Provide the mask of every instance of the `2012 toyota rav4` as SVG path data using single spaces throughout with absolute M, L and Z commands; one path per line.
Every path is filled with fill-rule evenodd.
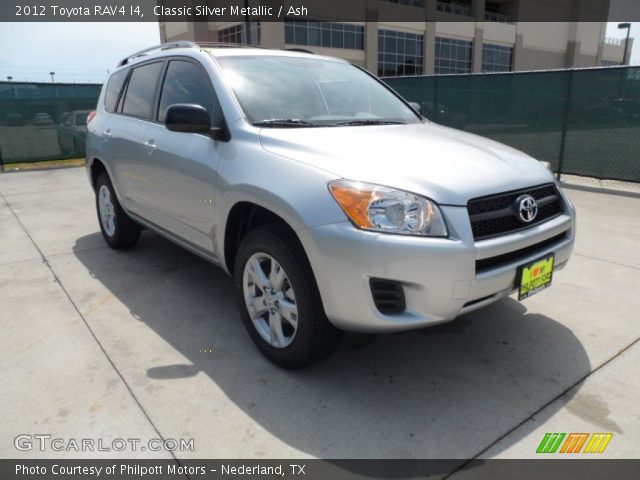
M 145 226 L 221 267 L 233 276 L 241 316 L 252 339 L 269 359 L 287 368 L 301 367 L 329 355 L 343 331 L 387 332 L 414 329 L 448 321 L 517 291 L 520 299 L 549 286 L 553 274 L 567 263 L 575 238 L 574 210 L 545 166 L 523 153 L 493 141 L 432 123 L 386 85 L 362 69 L 341 60 L 292 51 L 213 47 L 180 42 L 142 51 L 122 61 L 105 84 L 87 132 L 87 167 L 95 193 L 100 227 L 106 242 L 113 248 L 132 247 Z

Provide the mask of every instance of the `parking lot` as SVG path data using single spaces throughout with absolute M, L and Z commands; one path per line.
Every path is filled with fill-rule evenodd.
M 0 458 L 171 457 L 169 452 L 90 452 L 16 451 L 13 439 L 20 434 L 46 433 L 60 438 L 193 438 L 195 450 L 172 453 L 181 458 L 532 458 L 545 432 L 610 432 L 614 435 L 603 457 L 636 459 L 640 442 L 640 249 L 640 197 L 567 189 L 578 211 L 578 236 L 574 255 L 566 268 L 554 275 L 554 287 L 521 303 L 511 298 L 432 329 L 384 336 L 346 335 L 337 353 L 324 363 L 299 371 L 284 371 L 265 361 L 245 332 L 236 307 L 230 278 L 210 264 L 146 230 L 136 250 L 119 252 L 107 248 L 100 235 L 92 193 L 83 169 L 0 174 L 0 408 L 4 411 Z

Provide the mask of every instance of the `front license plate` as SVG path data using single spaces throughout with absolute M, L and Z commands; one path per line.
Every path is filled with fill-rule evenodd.
M 551 285 L 554 265 L 554 254 L 552 253 L 542 258 L 525 265 L 519 266 L 517 274 L 518 300 L 522 300 L 531 296 L 543 290 Z

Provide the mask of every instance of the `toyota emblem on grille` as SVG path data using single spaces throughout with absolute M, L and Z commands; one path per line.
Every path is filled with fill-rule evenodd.
M 521 221 L 525 223 L 529 223 L 535 219 L 537 215 L 538 211 L 538 206 L 536 200 L 530 195 L 526 194 L 519 197 L 516 201 L 516 205 L 518 214 Z

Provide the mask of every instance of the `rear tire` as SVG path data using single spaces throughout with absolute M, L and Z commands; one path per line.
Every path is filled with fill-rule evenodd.
M 122 208 L 118 200 L 109 177 L 105 171 L 98 176 L 95 187 L 96 197 L 96 207 L 100 228 L 104 239 L 111 248 L 118 249 L 130 248 L 136 245 L 140 237 L 141 229 L 139 225 L 129 218 Z
M 241 243 L 236 258 L 234 272 L 234 286 L 243 321 L 251 338 L 263 354 L 274 363 L 288 369 L 298 369 L 320 361 L 329 356 L 338 346 L 342 332 L 334 327 L 326 317 L 314 275 L 305 253 L 292 233 L 281 227 L 271 226 L 256 229 L 248 233 Z M 264 276 L 256 274 L 258 267 Z

